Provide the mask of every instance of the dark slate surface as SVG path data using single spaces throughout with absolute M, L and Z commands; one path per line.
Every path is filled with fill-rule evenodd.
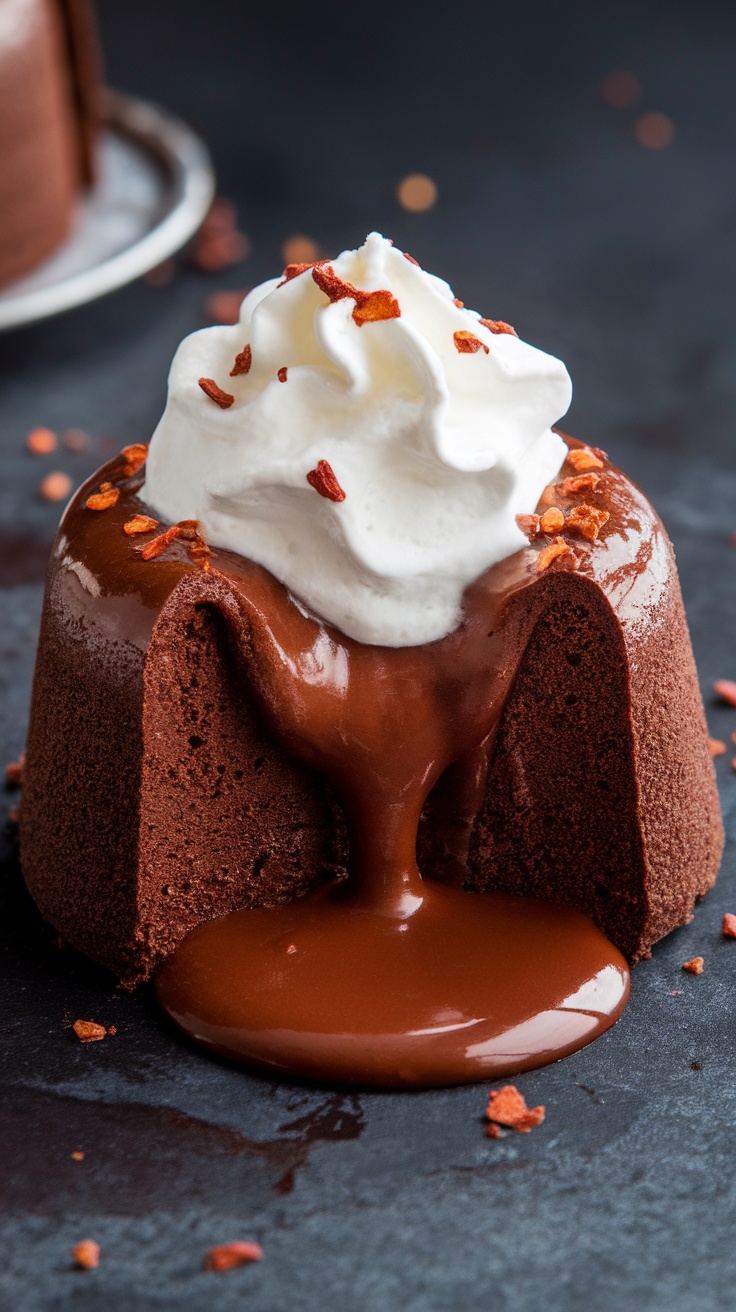
M 203 298 L 212 287 L 248 285 L 278 270 L 282 238 L 305 230 L 334 252 L 378 226 L 453 284 L 457 295 L 566 359 L 577 387 L 569 429 L 608 450 L 652 495 L 675 541 L 712 732 L 725 740 L 736 727 L 736 711 L 716 706 L 708 689 L 714 676 L 736 677 L 735 555 L 726 538 L 736 527 L 736 456 L 732 437 L 736 396 L 736 18 L 730 4 L 468 1 L 437 25 L 424 5 L 315 0 L 271 6 L 180 0 L 100 0 L 111 81 L 184 113 L 212 142 L 224 192 L 237 198 L 254 250 L 244 267 L 211 278 L 185 271 L 164 291 L 140 284 L 86 309 L 0 339 L 0 682 L 0 761 L 15 757 L 23 743 L 45 554 L 59 510 L 36 499 L 37 480 L 50 468 L 66 468 L 77 480 L 119 443 L 148 436 L 163 404 L 166 368 L 179 337 L 200 324 Z M 703 1312 L 734 1307 L 736 945 L 719 936 L 721 913 L 736 906 L 733 846 L 729 845 L 720 882 L 693 919 L 635 970 L 631 1004 L 616 1029 L 576 1057 L 518 1080 L 529 1101 L 547 1104 L 547 1121 L 532 1134 L 491 1142 L 483 1134 L 484 1087 L 410 1095 L 347 1095 L 258 1080 L 188 1050 L 164 1028 L 146 991 L 133 996 L 56 941 L 23 893 L 11 832 L 1 840 L 0 1308 L 18 1312 L 153 1312 L 157 1309 L 373 1312 L 619 1312 Z M 666 151 L 645 150 L 632 137 L 633 112 L 606 110 L 597 95 L 601 77 L 615 66 L 632 70 L 645 86 L 641 107 L 671 114 L 678 134 Z M 93 450 L 38 461 L 24 452 L 25 432 L 40 423 L 89 429 Z M 199 1270 L 207 1247 L 235 1238 L 259 1239 L 266 1253 L 260 1265 L 218 1277 Z M 398 178 L 417 169 L 437 178 L 441 202 L 424 217 L 401 214 L 392 196 Z M 81 1047 L 67 1027 L 78 1015 L 118 1026 L 118 1037 Z M 86 1235 L 103 1246 L 98 1272 L 73 1272 L 68 1249 Z M 736 783 L 728 756 L 717 763 L 729 836 L 734 826 Z M 707 959 L 703 977 L 683 976 L 679 964 L 697 952 Z

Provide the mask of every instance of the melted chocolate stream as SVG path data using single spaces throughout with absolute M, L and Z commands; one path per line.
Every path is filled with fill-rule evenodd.
M 131 556 L 127 569 L 164 574 L 159 609 L 179 577 L 188 579 L 194 599 L 218 607 L 226 621 L 244 690 L 254 693 L 274 738 L 296 759 L 327 776 L 341 798 L 351 834 L 349 878 L 282 906 L 237 912 L 192 931 L 158 971 L 157 990 L 163 1010 L 196 1042 L 251 1066 L 324 1080 L 382 1087 L 405 1087 L 470 1081 L 545 1064 L 587 1043 L 617 1020 L 629 993 L 627 964 L 593 923 L 577 911 L 498 894 L 472 894 L 421 877 L 416 861 L 417 823 L 428 792 L 444 772 L 450 815 L 445 838 L 461 875 L 474 816 L 484 793 L 487 761 L 502 711 L 532 628 L 545 606 L 544 580 L 522 552 L 493 568 L 465 592 L 463 624 L 441 641 L 413 648 L 382 648 L 356 643 L 309 614 L 263 568 L 226 552 L 214 552 L 208 573 L 193 568 L 181 543 L 167 559 L 141 563 L 116 525 L 142 507 L 131 487 L 93 529 L 100 543 L 120 534 L 114 551 Z

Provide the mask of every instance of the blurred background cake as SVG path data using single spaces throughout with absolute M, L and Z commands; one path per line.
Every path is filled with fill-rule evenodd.
M 100 63 L 93 12 L 86 0 L 0 0 L 0 255 L 0 287 L 29 272 L 54 252 L 71 230 L 80 193 L 95 180 L 95 143 L 101 115 Z

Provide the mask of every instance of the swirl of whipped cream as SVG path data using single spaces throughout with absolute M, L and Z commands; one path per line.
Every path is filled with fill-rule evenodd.
M 289 266 L 284 277 L 257 286 L 243 301 L 238 325 L 210 327 L 184 339 L 172 364 L 166 410 L 151 440 L 143 497 L 161 520 L 199 519 L 207 541 L 263 564 L 314 612 L 360 642 L 393 646 L 418 645 L 443 637 L 461 622 L 463 589 L 488 568 L 527 544 L 514 516 L 533 512 L 543 489 L 561 467 L 567 448 L 550 427 L 569 407 L 572 386 L 565 365 L 458 303 L 447 283 L 427 273 L 376 232 L 358 249 L 314 266 Z

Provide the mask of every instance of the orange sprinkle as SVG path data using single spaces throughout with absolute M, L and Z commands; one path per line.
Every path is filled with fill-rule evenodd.
M 541 1105 L 529 1109 L 524 1098 L 515 1085 L 507 1085 L 495 1090 L 491 1090 L 485 1114 L 488 1121 L 510 1127 L 520 1132 L 527 1132 L 544 1121 L 546 1109 Z
M 736 682 L 729 680 L 718 680 L 713 683 L 713 689 L 718 696 L 729 705 L 736 707 Z
M 211 378 L 202 377 L 198 379 L 198 383 L 203 392 L 217 405 L 223 409 L 229 408 L 233 404 L 235 399 L 233 395 L 226 392 Z
M 722 933 L 726 938 L 736 939 L 736 914 L 732 913 L 725 913 L 723 917 L 722 926 Z
M 140 514 L 136 514 L 123 525 L 123 529 L 127 536 L 132 536 L 153 531 L 158 527 L 158 521 L 146 515 Z
M 545 511 L 540 520 L 540 526 L 543 532 L 547 534 L 554 534 L 559 532 L 562 528 L 565 522 L 565 517 L 562 511 L 558 507 L 554 506 Z
M 83 1043 L 99 1041 L 106 1037 L 107 1031 L 105 1027 L 93 1021 L 80 1020 L 75 1021 L 72 1027 L 79 1040 Z
M 78 1268 L 85 1270 L 92 1270 L 98 1267 L 100 1259 L 100 1246 L 93 1240 L 87 1239 L 79 1242 L 72 1248 L 71 1253 Z
M 50 502 L 54 502 L 66 499 L 72 490 L 72 480 L 65 472 L 55 471 L 46 475 L 39 485 L 39 493 L 42 499 Z
M 180 534 L 180 528 L 177 524 L 169 528 L 155 538 L 150 541 L 140 549 L 140 555 L 143 560 L 147 561 L 155 558 L 162 554 Z
M 682 965 L 682 970 L 695 975 L 699 975 L 703 973 L 704 965 L 704 958 L 700 955 L 689 960 Z
M 307 482 L 322 496 L 335 502 L 343 502 L 347 495 L 340 485 L 329 463 L 325 460 L 319 460 L 315 469 L 309 471 L 306 475 Z
M 549 567 L 555 559 L 568 553 L 572 554 L 572 548 L 568 545 L 563 538 L 558 536 L 554 542 L 544 547 L 537 557 L 537 570 L 542 571 Z
M 252 365 L 252 350 L 250 344 L 246 344 L 241 352 L 236 355 L 234 364 L 230 374 L 231 377 L 248 374 Z
M 595 490 L 600 481 L 600 475 L 590 473 L 564 479 L 557 486 L 562 495 L 567 496 L 573 495 L 580 492 L 591 492 Z
M 479 322 L 490 331 L 495 334 L 504 334 L 518 337 L 516 330 L 509 324 L 503 321 L 496 321 L 481 318 Z
M 424 212 L 433 207 L 437 200 L 438 190 L 436 183 L 428 176 L 416 173 L 408 175 L 401 180 L 397 189 L 398 199 L 403 208 L 416 213 Z
M 710 753 L 711 757 L 715 758 L 726 754 L 727 750 L 727 746 L 723 741 L 711 738 L 708 739 Z
M 602 527 L 606 524 L 610 517 L 609 512 L 592 506 L 586 503 L 581 503 L 570 511 L 566 520 L 566 527 L 568 531 L 577 533 L 592 542 L 596 540 Z
M 574 448 L 569 450 L 566 459 L 578 472 L 594 469 L 603 468 L 603 461 L 596 456 L 589 448 Z
M 86 508 L 95 511 L 103 511 L 115 505 L 120 497 L 120 490 L 109 485 L 107 486 L 102 485 L 99 492 L 88 497 L 85 503 Z
M 468 330 L 460 330 L 453 333 L 453 338 L 456 349 L 459 353 L 476 353 L 482 349 L 487 355 L 489 352 L 489 347 Z
M 124 447 L 121 452 L 125 462 L 124 473 L 126 477 L 131 475 L 137 471 L 146 461 L 148 453 L 148 448 L 147 444 L 141 443 L 136 443 Z
M 49 454 L 57 448 L 58 442 L 56 434 L 48 428 L 42 427 L 37 427 L 30 431 L 26 439 L 26 447 L 32 454 L 41 456 Z
M 221 1273 L 243 1265 L 260 1260 L 264 1254 L 260 1244 L 238 1241 L 212 1248 L 206 1255 L 203 1262 L 203 1270 Z

